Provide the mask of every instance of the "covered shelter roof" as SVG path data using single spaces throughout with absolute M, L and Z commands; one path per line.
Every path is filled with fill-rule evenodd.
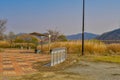
M 31 33 L 28 34 L 32 35 L 39 36 L 47 36 L 45 37 L 49 36 L 47 34 L 43 34 L 35 32 Z

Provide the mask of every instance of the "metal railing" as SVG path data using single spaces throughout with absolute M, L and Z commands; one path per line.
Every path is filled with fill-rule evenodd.
M 56 48 L 52 50 L 51 53 L 51 66 L 53 66 L 57 64 L 61 63 L 66 60 L 67 56 L 67 49 L 65 48 Z

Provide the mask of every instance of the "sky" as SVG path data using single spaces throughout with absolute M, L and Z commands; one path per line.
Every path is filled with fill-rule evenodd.
M 82 30 L 82 0 L 0 0 L 0 19 L 6 19 L 7 21 L 6 28 L 7 26 L 6 32 L 8 32 L 12 31 L 16 33 L 27 33 L 36 32 L 45 33 L 48 29 L 55 30 L 56 30 L 66 35 L 76 34 L 81 32 Z M 115 29 L 120 28 L 120 0 L 85 0 L 86 4 L 85 5 L 85 32 L 88 32 L 97 34 L 101 34 L 105 32 L 110 31 Z

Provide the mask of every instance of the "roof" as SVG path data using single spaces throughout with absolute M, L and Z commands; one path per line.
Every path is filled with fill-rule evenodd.
M 48 35 L 35 32 L 31 33 L 29 33 L 30 35 L 41 36 L 48 36 Z

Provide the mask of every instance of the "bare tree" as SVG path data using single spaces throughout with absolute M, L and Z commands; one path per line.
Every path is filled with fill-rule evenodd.
M 9 32 L 8 37 L 9 40 L 11 40 L 15 39 L 16 36 L 14 32 L 10 31 L 12 32 Z
M 49 30 L 51 29 L 47 30 L 49 35 L 51 35 L 51 40 L 52 42 L 57 41 L 59 36 L 60 36 L 60 32 L 55 30 Z
M 5 24 L 8 22 L 5 20 L 0 20 L 0 40 L 3 39 L 3 33 L 5 32 L 6 28 Z
M 9 31 L 8 37 L 7 35 L 8 39 L 9 43 L 10 41 L 10 45 L 12 48 L 13 40 L 14 40 L 16 36 L 15 33 L 11 31 L 10 33 Z

